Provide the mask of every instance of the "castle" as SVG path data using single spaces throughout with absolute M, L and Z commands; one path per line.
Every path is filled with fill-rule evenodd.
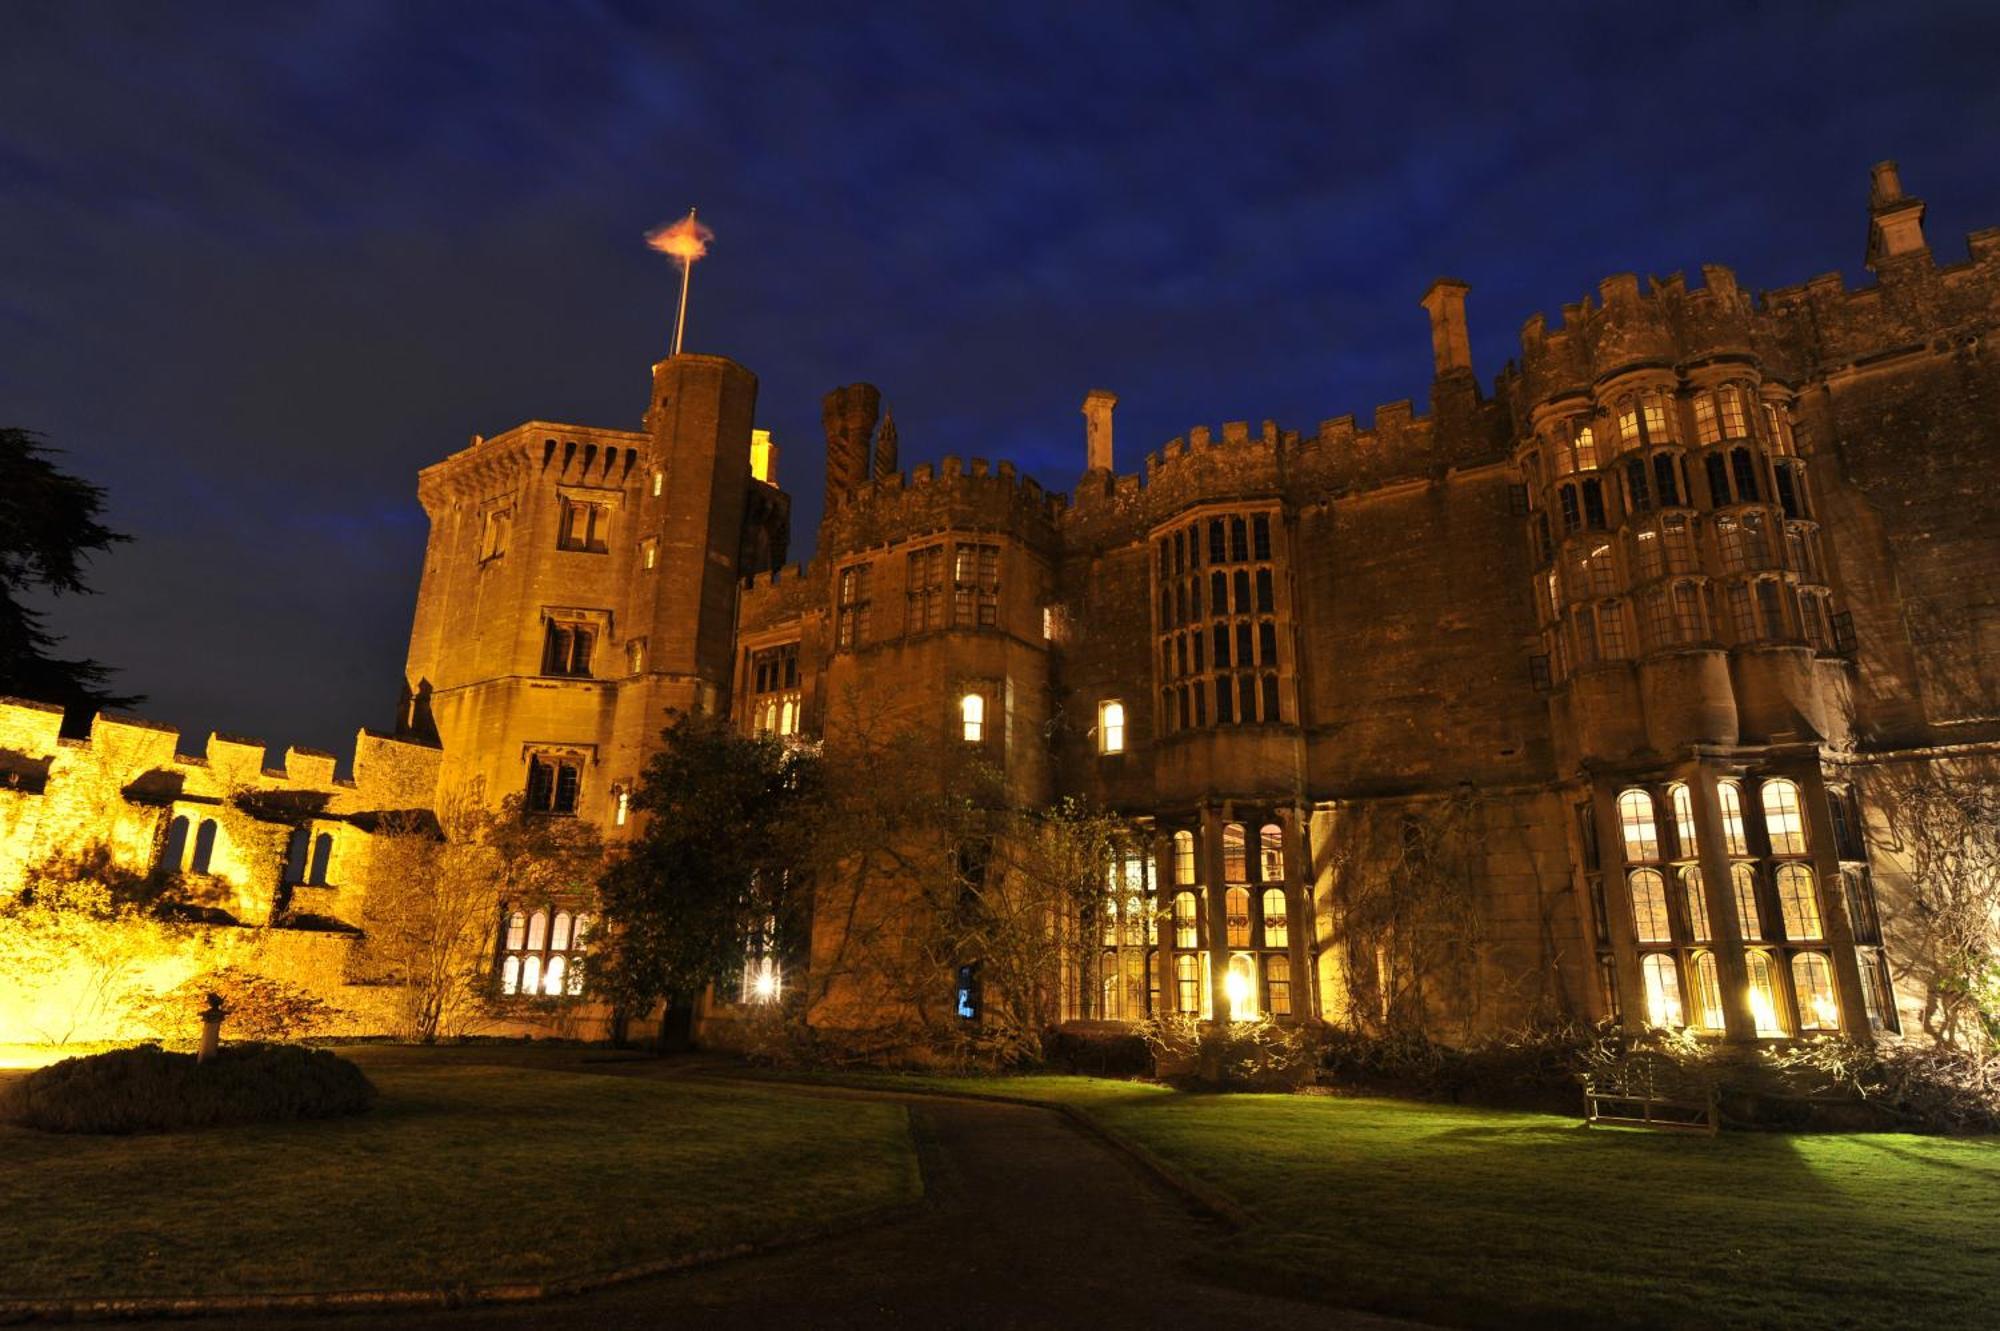
M 282 774 L 242 771 L 239 786 L 318 791 L 272 823 L 365 855 L 366 809 L 404 807 L 452 788 L 522 796 L 531 813 L 594 819 L 613 840 L 632 831 L 629 795 L 669 709 L 726 711 L 743 729 L 836 741 L 843 727 L 913 721 L 985 756 L 1024 803 L 1079 794 L 1148 828 L 1150 848 L 1112 869 L 1098 955 L 1065 996 L 1070 1019 L 1119 1022 L 1159 1013 L 1355 1020 L 1417 1002 L 1472 1035 L 1557 1010 L 1754 1041 L 1835 1032 L 1868 1039 L 1934 1027 L 1887 778 L 1936 765 L 1990 779 L 2000 757 L 2000 513 L 1987 480 L 2000 457 L 2000 228 L 1972 234 L 1967 262 L 1938 265 L 1893 165 L 1873 171 L 1864 287 L 1830 276 L 1752 297 L 1725 268 L 1704 267 L 1702 285 L 1612 276 L 1589 298 L 1522 327 L 1522 355 L 1484 389 L 1471 364 L 1464 283 L 1440 279 L 1425 296 L 1435 371 L 1427 416 L 1402 401 L 1298 431 L 1271 421 L 1194 428 L 1122 474 L 1115 465 L 1112 393 L 1085 397 L 1083 473 L 1067 497 L 978 458 L 899 468 L 897 439 L 868 384 L 825 399 L 827 507 L 811 565 L 785 567 L 789 512 L 770 438 L 755 429 L 756 378 L 726 358 L 680 354 L 657 364 L 640 432 L 531 421 L 424 469 L 418 491 L 431 523 L 397 742 L 366 736 L 348 787 L 320 756 L 294 753 Z M 200 813 L 233 750 L 218 736 L 203 764 L 132 723 L 101 718 L 87 745 L 57 740 L 53 721 L 0 707 L 0 755 L 27 778 L 0 792 L 0 839 L 90 823 L 135 863 L 188 852 L 168 828 Z M 494 987 L 525 1024 L 579 944 L 581 900 L 499 903 L 493 943 Z M 261 925 L 276 891 L 328 918 L 352 918 L 315 856 L 264 856 L 238 874 L 239 920 Z M 897 902 L 877 895 L 816 916 L 808 972 L 865 916 L 892 921 Z M 860 1023 L 880 996 L 829 984 L 815 1001 L 815 1020 Z M 1438 969 L 1370 924 L 1383 911 L 1437 937 Z M 1412 922 L 1403 903 L 1446 888 L 1461 908 Z M 70 783 L 95 783 L 85 812 L 56 811 Z M 756 992 L 710 1002 L 718 1029 Z

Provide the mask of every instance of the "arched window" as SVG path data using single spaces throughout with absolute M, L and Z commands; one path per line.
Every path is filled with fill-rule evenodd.
M 308 881 L 311 885 L 326 885 L 328 881 L 328 874 L 333 841 L 332 833 L 322 832 L 313 837 L 313 851 Z
M 532 953 L 522 958 L 520 992 L 531 995 L 540 992 L 541 980 L 541 956 Z
M 1792 958 L 1792 975 L 1802 1031 L 1837 1031 L 1840 1025 L 1839 1012 L 1829 960 L 1823 953 L 1801 951 Z
M 963 740 L 972 743 L 983 741 L 985 704 L 984 696 L 975 692 L 962 695 L 959 706 Z
M 1284 859 L 1282 830 L 1277 824 L 1265 824 L 1260 830 L 1259 836 L 1260 850 L 1260 881 L 1268 883 L 1279 883 L 1284 881 Z
M 1694 1024 L 1704 1029 L 1719 1030 L 1724 1028 L 1725 1020 L 1717 962 L 1713 953 L 1703 951 L 1695 954 L 1692 960 L 1694 996 Z
M 1191 885 L 1197 882 L 1194 840 L 1192 833 L 1186 830 L 1174 832 L 1172 840 L 1174 861 L 1174 880 L 1177 885 Z
M 1729 779 L 1718 783 L 1717 792 L 1726 851 L 1732 856 L 1744 856 L 1749 854 L 1745 832 L 1740 788 L 1737 782 Z
M 1271 948 L 1283 948 L 1288 946 L 1288 909 L 1283 888 L 1273 887 L 1263 892 L 1261 901 L 1264 945 Z
M 567 911 L 558 911 L 554 917 L 549 946 L 552 951 L 562 952 L 568 950 L 571 944 L 572 918 Z
M 1274 1016 L 1287 1016 L 1291 1014 L 1290 991 L 1290 971 L 1289 958 L 1283 955 L 1272 955 L 1265 959 L 1266 989 L 1270 1013 Z
M 1653 1025 L 1663 1027 L 1681 1027 L 1684 1023 L 1678 972 L 1672 954 L 1650 953 L 1642 957 L 1642 975 L 1646 996 L 1648 1021 Z
M 205 819 L 201 822 L 195 838 L 190 871 L 197 873 L 209 873 L 219 830 L 217 822 L 212 819 Z
M 551 996 L 561 996 L 565 989 L 564 978 L 568 959 L 560 954 L 549 957 L 544 978 L 542 993 Z
M 579 914 L 575 918 L 572 930 L 571 947 L 572 952 L 583 950 L 585 944 L 586 933 L 589 923 L 589 919 L 587 915 Z
M 1653 800 L 1648 792 L 1633 787 L 1620 794 L 1618 802 L 1625 856 L 1628 862 L 1656 861 L 1660 858 Z
M 1762 940 L 1764 936 L 1761 912 L 1757 899 L 1755 872 L 1749 864 L 1739 863 L 1731 867 L 1731 879 L 1741 936 L 1747 940 Z
M 1708 942 L 1713 938 L 1704 881 L 1699 867 L 1690 865 L 1682 869 L 1680 876 L 1689 924 L 1691 941 Z
M 1178 949 L 1189 950 L 1197 947 L 1199 934 L 1197 900 L 1195 893 L 1184 891 L 1176 894 L 1174 898 L 1174 946 Z
M 1102 941 L 1105 946 L 1116 946 L 1119 940 L 1118 931 L 1118 905 L 1116 897 L 1106 896 L 1101 907 Z
M 1180 1013 L 1192 1015 L 1200 1010 L 1200 990 L 1197 957 L 1188 953 L 1183 953 L 1176 958 L 1177 1009 Z
M 1785 936 L 1788 941 L 1815 941 L 1824 938 L 1823 928 L 1813 874 L 1807 866 L 1799 863 L 1786 863 L 1778 866 L 1775 875 L 1777 892 Z
M 188 844 L 189 819 L 183 815 L 177 815 L 170 822 L 167 836 L 161 859 L 161 865 L 168 873 L 179 873 L 185 866 Z
M 1257 981 L 1255 963 L 1247 953 L 1233 953 L 1229 959 L 1224 986 L 1232 1021 L 1253 1020 L 1258 1014 Z
M 1125 710 L 1121 701 L 1112 700 L 1101 703 L 1099 732 L 1101 752 L 1109 754 L 1124 752 L 1125 746 Z
M 1239 883 L 1248 881 L 1245 835 L 1243 824 L 1233 822 L 1224 825 L 1222 836 L 1225 877 L 1226 882 Z
M 1802 855 L 1808 853 L 1798 789 L 1792 781 L 1780 778 L 1765 781 L 1760 788 L 1767 832 L 1772 853 L 1778 855 Z
M 1781 1037 L 1787 1033 L 1779 1013 L 1774 973 L 1769 955 L 1761 951 L 1753 950 L 1746 953 L 1746 965 L 1749 982 L 1749 993 L 1756 1034 L 1767 1037 Z
M 1643 943 L 1663 943 L 1671 941 L 1671 930 L 1663 877 L 1657 870 L 1641 869 L 1630 873 L 1629 882 L 1636 938 Z
M 1228 945 L 1232 947 L 1246 947 L 1250 945 L 1250 893 L 1245 887 L 1233 886 L 1226 891 L 1225 900 Z
M 1685 783 L 1675 783 L 1668 788 L 1676 832 L 1678 858 L 1695 859 L 1699 853 L 1698 839 L 1691 791 Z
M 520 957 L 508 954 L 503 961 L 501 976 L 501 990 L 503 994 L 512 995 L 518 992 L 519 985 Z
M 283 872 L 283 882 L 297 884 L 308 882 L 310 834 L 304 826 L 291 829 L 288 839 Z
M 528 928 L 527 949 L 531 951 L 539 951 L 544 947 L 547 931 L 547 917 L 544 911 L 538 910 L 530 916 Z
M 524 947 L 526 928 L 526 917 L 522 912 L 516 911 L 509 916 L 506 928 L 504 947 L 510 951 L 517 951 Z

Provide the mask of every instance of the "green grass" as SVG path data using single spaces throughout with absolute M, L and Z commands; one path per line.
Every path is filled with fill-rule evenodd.
M 1887 1134 L 1821 1135 L 1727 1134 L 1715 1140 L 1617 1129 L 1583 1130 L 1574 1118 L 1371 1099 L 1178 1093 L 1147 1085 L 1062 1077 L 918 1079 L 924 1085 L 1071 1103 L 1243 1205 L 1258 1222 L 1218 1254 L 1217 1270 L 1235 1282 L 1306 1290 L 1338 1303 L 1457 1324 L 1845 1327 L 1991 1325 L 2000 1291 L 2000 1141 Z
M 57 1136 L 0 1124 L 0 1296 L 169 1295 L 379 1288 L 547 1279 L 800 1232 L 920 1196 L 921 1185 L 902 1107 L 833 1101 L 757 1087 L 556 1072 L 385 1052 L 361 1058 L 383 1093 L 375 1109 L 354 1119 L 127 1138 Z

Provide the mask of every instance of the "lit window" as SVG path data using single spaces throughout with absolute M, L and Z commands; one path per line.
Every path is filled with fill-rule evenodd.
M 1689 922 L 1691 939 L 1696 942 L 1711 942 L 1712 934 L 1704 881 L 1698 866 L 1689 866 L 1681 870 L 1681 881 Z
M 549 946 L 551 950 L 560 952 L 567 951 L 571 945 L 572 917 L 567 911 L 558 911 L 554 917 L 550 934 Z
M 1197 881 L 1193 833 L 1181 829 L 1173 834 L 1174 882 L 1178 885 L 1192 885 Z
M 1652 798 L 1648 792 L 1634 788 L 1621 793 L 1618 802 L 1625 856 L 1628 862 L 1654 861 L 1660 858 L 1658 837 Z
M 1230 1007 L 1230 1020 L 1235 1021 L 1252 1020 L 1258 1015 L 1255 964 L 1248 954 L 1236 953 L 1230 957 L 1225 978 L 1225 993 Z
M 1268 883 L 1280 883 L 1284 881 L 1284 859 L 1282 830 L 1277 824 L 1264 824 L 1259 833 L 1261 881 Z
M 640 552 L 642 569 L 648 571 L 654 570 L 657 566 L 658 558 L 658 542 L 656 538 L 648 537 L 641 543 Z
M 1817 941 L 1824 937 L 1822 924 L 1813 875 L 1810 869 L 1800 863 L 1785 863 L 1778 867 L 1775 875 L 1777 892 L 1786 939 L 1790 941 Z
M 1671 930 L 1663 876 L 1655 870 L 1642 869 L 1629 874 L 1629 883 L 1636 938 L 1643 943 L 1662 943 L 1671 941 Z
M 1761 1036 L 1772 1037 L 1785 1035 L 1786 1031 L 1779 1014 L 1774 974 L 1770 958 L 1765 952 L 1753 950 L 1745 954 L 1749 983 L 1749 994 L 1756 1033 Z
M 616 791 L 614 813 L 614 826 L 625 826 L 629 820 L 630 806 L 630 792 L 626 789 L 621 787 Z
M 1698 442 L 1705 445 L 1718 442 L 1721 437 L 1713 399 L 1710 394 L 1704 393 L 1696 396 L 1693 404 L 1697 438 Z
M 1645 989 L 1649 1023 L 1661 1027 L 1679 1027 L 1684 1024 L 1679 979 L 1674 959 L 1670 954 L 1650 953 L 1642 957 L 1642 973 Z
M 518 992 L 520 976 L 521 959 L 515 955 L 508 955 L 503 960 L 501 980 L 501 990 L 503 994 L 511 995 Z
M 526 948 L 532 951 L 540 950 L 544 947 L 547 929 L 547 917 L 545 912 L 538 910 L 530 916 Z
M 1792 782 L 1783 778 L 1763 782 L 1761 792 L 1767 833 L 1773 855 L 1804 855 L 1807 851 L 1798 787 Z
M 1222 835 L 1225 882 L 1239 883 L 1248 881 L 1245 835 L 1243 824 L 1233 822 L 1224 825 Z
M 1230 887 L 1225 894 L 1227 945 L 1233 947 L 1246 947 L 1250 945 L 1250 892 L 1244 887 Z
M 628 674 L 638 674 L 644 672 L 646 659 L 646 641 L 642 638 L 629 640 L 626 649 Z
M 540 990 L 543 959 L 539 954 L 531 954 L 522 959 L 521 969 L 520 992 L 524 994 L 537 994 Z
M 962 544 L 955 546 L 953 584 L 954 588 L 953 613 L 954 624 L 959 627 L 992 627 L 997 625 L 999 546 Z
M 1705 1029 L 1718 1030 L 1725 1028 L 1725 1021 L 1717 963 L 1714 954 L 1700 951 L 1693 958 L 1695 1001 L 1695 1024 Z
M 548 960 L 544 976 L 542 992 L 548 996 L 559 996 L 565 992 L 564 980 L 567 960 L 563 955 L 552 955 Z
M 961 697 L 959 706 L 963 740 L 972 743 L 982 742 L 984 735 L 984 724 L 985 702 L 983 695 L 969 692 Z
M 1761 910 L 1757 898 L 1755 873 L 1749 864 L 1739 863 L 1732 866 L 1731 879 L 1741 937 L 1747 940 L 1760 940 L 1764 938 Z
M 1721 413 L 1723 434 L 1729 438 L 1745 438 L 1749 433 L 1741 392 L 1738 387 L 1731 385 L 1719 389 L 1718 396 Z
M 1745 832 L 1740 787 L 1734 780 L 1726 780 L 1718 783 L 1717 791 L 1726 851 L 1733 856 L 1743 856 L 1749 853 Z
M 663 471 L 655 470 L 652 475 L 651 493 L 653 497 L 660 497 L 663 491 Z
M 1177 1009 L 1181 1014 L 1193 1015 L 1200 1011 L 1202 1006 L 1197 958 L 1190 953 L 1183 953 L 1176 958 L 1176 973 Z
M 906 634 L 917 634 L 944 628 L 944 545 L 934 545 L 909 552 L 906 561 Z
M 1124 752 L 1125 744 L 1125 710 L 1121 701 L 1104 701 L 1100 706 L 1100 721 L 1099 730 L 1101 751 L 1108 754 Z
M 1290 991 L 1290 971 L 1289 958 L 1281 954 L 1266 958 L 1266 983 L 1269 1007 L 1272 1016 L 1287 1016 L 1291 1014 Z
M 1838 1031 L 1840 1024 L 1838 1007 L 1829 958 L 1818 952 L 1801 952 L 1792 958 L 1792 975 L 1802 1029 L 1806 1031 Z
M 1180 892 L 1174 896 L 1174 945 L 1177 949 L 1192 950 L 1198 946 L 1198 908 L 1196 895 L 1191 892 Z
M 505 938 L 505 947 L 510 950 L 519 950 L 525 946 L 526 926 L 526 917 L 522 912 L 516 911 L 509 916 Z
M 1262 919 L 1265 947 L 1282 948 L 1289 946 L 1288 913 L 1284 889 L 1274 887 L 1266 890 L 1262 895 Z
M 1698 842 L 1691 791 L 1685 783 L 1674 783 L 1668 789 L 1674 820 L 1680 858 L 1690 859 L 1699 855 Z

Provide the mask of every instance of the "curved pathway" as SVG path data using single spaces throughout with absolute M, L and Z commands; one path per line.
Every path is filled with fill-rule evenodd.
M 348 1325 L 370 1328 L 587 1328 L 592 1331 L 678 1326 L 789 1327 L 1020 1327 L 1325 1326 L 1386 1330 L 1411 1324 L 1207 1283 L 1195 1267 L 1202 1249 L 1226 1242 L 1228 1230 L 1191 1213 L 1184 1201 L 1131 1159 L 1089 1136 L 1056 1112 L 1030 1106 L 862 1091 L 809 1090 L 773 1085 L 775 1091 L 905 1100 L 910 1106 L 926 1188 L 926 1201 L 905 1217 L 782 1251 L 627 1284 L 568 1299 L 458 1310 L 370 1314 Z M 255 1325 L 326 1329 L 325 1317 L 263 1318 Z

